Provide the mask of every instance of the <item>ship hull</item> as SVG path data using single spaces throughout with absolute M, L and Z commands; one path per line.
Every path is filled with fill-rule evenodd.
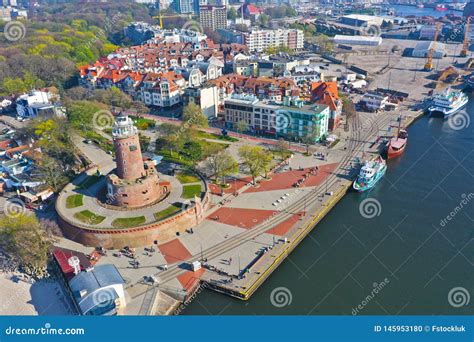
M 373 188 L 383 176 L 385 174 L 387 166 L 385 164 L 384 166 L 377 174 L 371 182 L 365 183 L 361 183 L 357 180 L 354 181 L 353 185 L 353 189 L 359 192 L 362 192 L 367 191 Z
M 401 148 L 397 149 L 391 148 L 393 147 L 389 145 L 387 151 L 387 158 L 390 159 L 397 157 L 404 153 L 406 146 L 406 141 Z
M 442 115 L 440 116 L 447 117 L 456 113 L 465 107 L 468 102 L 469 101 L 467 97 L 462 101 L 462 103 L 456 107 L 452 108 L 447 107 L 433 106 L 429 107 L 428 110 L 431 116 Z

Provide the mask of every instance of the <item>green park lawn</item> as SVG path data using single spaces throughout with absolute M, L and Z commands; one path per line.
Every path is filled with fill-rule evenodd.
M 119 218 L 115 219 L 112 223 L 112 226 L 119 228 L 125 228 L 138 226 L 145 223 L 147 219 L 143 216 L 139 216 L 137 217 L 133 217 Z
M 70 195 L 66 200 L 66 208 L 70 209 L 73 208 L 79 207 L 83 205 L 83 195 L 81 194 L 78 194 L 74 195 Z
M 180 183 L 184 184 L 195 183 L 200 182 L 200 178 L 192 173 L 188 171 L 184 171 L 177 174 L 176 177 Z
M 94 213 L 88 210 L 84 210 L 84 211 L 79 212 L 74 215 L 75 218 L 84 223 L 91 225 L 95 225 L 101 223 L 105 218 L 105 217 Z
M 195 195 L 199 197 L 201 193 L 201 184 L 198 184 L 194 185 L 187 185 L 183 187 L 183 191 L 181 197 L 186 199 L 190 199 L 194 198 Z
M 156 220 L 159 221 L 169 217 L 175 214 L 181 210 L 181 208 L 179 204 L 174 204 L 169 207 L 161 211 L 154 214 Z

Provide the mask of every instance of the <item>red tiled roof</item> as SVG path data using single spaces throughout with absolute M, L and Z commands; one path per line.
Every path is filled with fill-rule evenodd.
M 66 279 L 71 279 L 74 275 L 74 271 L 73 267 L 69 265 L 68 261 L 72 256 L 76 256 L 79 258 L 80 262 L 81 271 L 90 268 L 92 265 L 86 255 L 83 253 L 67 249 L 59 247 L 54 247 L 53 255 Z
M 337 110 L 337 103 L 339 99 L 337 82 L 314 82 L 311 86 L 311 97 L 312 101 L 320 104 L 324 104 L 328 106 L 332 110 Z

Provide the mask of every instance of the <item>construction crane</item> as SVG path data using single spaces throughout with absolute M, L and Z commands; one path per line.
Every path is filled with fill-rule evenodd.
M 468 16 L 466 20 L 464 36 L 463 45 L 460 55 L 461 57 L 465 57 L 468 55 L 468 51 L 470 42 L 470 30 L 469 32 L 470 24 L 470 16 Z
M 191 15 L 162 15 L 160 11 L 159 14 L 156 16 L 154 16 L 151 18 L 159 20 L 159 25 L 161 29 L 164 29 L 163 20 L 163 18 L 184 18 L 191 19 Z
M 433 70 L 433 56 L 436 50 L 438 36 L 442 26 L 442 24 L 437 22 L 436 27 L 433 42 L 429 48 L 427 55 L 426 64 L 425 62 L 424 69 L 425 71 L 429 71 Z

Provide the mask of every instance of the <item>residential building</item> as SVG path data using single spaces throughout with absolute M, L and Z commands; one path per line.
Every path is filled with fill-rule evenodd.
M 385 109 L 385 108 L 389 101 L 389 97 L 387 96 L 369 92 L 369 93 L 364 94 L 364 95 L 360 101 L 360 103 L 365 109 L 369 111 L 374 112 Z
M 200 0 L 174 0 L 174 8 L 178 13 L 183 14 L 195 14 L 199 13 L 199 10 Z
M 286 29 L 266 30 L 254 29 L 249 32 L 243 32 L 244 43 L 250 51 L 262 52 L 269 48 L 286 47 L 292 50 L 298 50 L 304 48 L 304 36 L 303 31 L 295 29 Z
M 147 74 L 140 85 L 138 92 L 138 100 L 142 101 L 145 105 L 166 108 L 174 106 L 181 103 L 184 91 L 186 84 L 183 76 L 172 71 L 161 74 Z
M 263 10 L 260 8 L 252 4 L 246 2 L 246 3 L 241 6 L 238 11 L 238 13 L 242 13 L 244 18 L 249 19 L 253 21 L 257 20 L 260 15 L 263 14 Z
M 216 118 L 219 113 L 219 96 L 218 89 L 215 85 L 207 84 L 201 87 L 190 87 L 185 90 L 185 103 L 194 103 L 200 106 L 204 114 L 209 118 Z
M 261 100 L 270 100 L 280 102 L 282 102 L 284 97 L 292 97 L 301 95 L 299 89 L 293 80 L 286 78 L 274 78 L 246 76 L 235 74 L 228 74 L 207 82 L 213 84 L 218 88 L 219 102 L 219 106 L 223 106 L 225 100 L 235 93 L 240 94 L 249 94 L 254 95 Z
M 18 117 L 23 118 L 33 118 L 43 113 L 59 114 L 58 110 L 60 107 L 58 103 L 59 95 L 55 94 L 50 91 L 36 91 L 36 90 L 29 93 L 21 95 L 17 98 L 16 103 L 16 109 Z
M 342 101 L 339 97 L 338 90 L 338 86 L 337 82 L 313 82 L 311 88 L 311 100 L 316 103 L 328 106 L 330 113 L 328 125 L 328 129 L 332 131 L 338 127 L 340 123 L 343 105 Z
M 234 128 L 239 121 L 245 121 L 250 129 L 257 134 L 273 134 L 288 139 L 300 139 L 311 134 L 314 138 L 314 142 L 323 140 L 327 134 L 328 130 L 328 122 L 330 114 L 329 107 L 325 105 L 313 104 L 308 104 L 298 98 L 284 97 L 283 102 L 267 101 L 269 100 L 261 101 L 256 96 L 247 94 L 235 94 L 230 98 L 225 101 L 225 122 L 227 127 Z
M 227 6 L 208 5 L 200 7 L 200 22 L 203 28 L 207 28 L 214 31 L 220 29 L 225 29 L 227 26 Z

